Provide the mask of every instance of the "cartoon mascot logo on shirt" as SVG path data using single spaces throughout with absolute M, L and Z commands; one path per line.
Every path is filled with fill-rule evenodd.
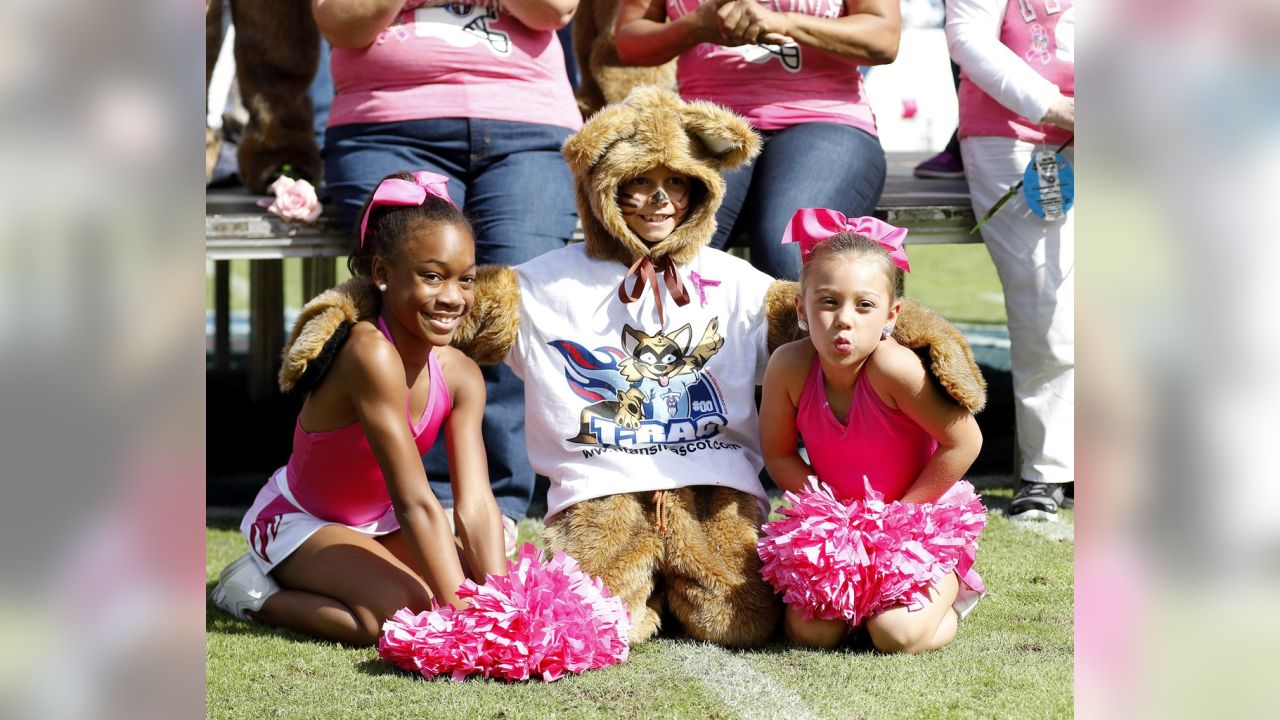
M 466 48 L 484 42 L 497 57 L 508 57 L 511 52 L 511 41 L 508 33 L 492 29 L 489 25 L 499 19 L 496 11 L 468 4 L 450 3 L 435 7 L 419 7 L 414 12 L 414 30 L 416 35 L 422 37 L 437 37 L 455 47 Z
M 756 44 L 738 46 L 729 49 L 739 53 L 749 62 L 756 64 L 766 63 L 776 58 L 782 67 L 790 73 L 798 73 L 802 68 L 802 57 L 800 47 L 797 43 L 777 44 L 760 43 Z
M 550 343 L 566 360 L 565 379 L 575 394 L 590 402 L 579 414 L 579 433 L 568 441 L 580 444 L 628 448 L 649 445 L 677 444 L 714 437 L 726 422 L 722 398 L 713 377 L 704 367 L 725 342 L 718 332 L 718 319 L 711 319 L 697 344 L 692 343 L 692 327 L 687 324 L 673 332 L 650 335 L 625 324 L 622 334 L 622 347 L 601 347 L 592 351 L 572 341 L 558 340 Z

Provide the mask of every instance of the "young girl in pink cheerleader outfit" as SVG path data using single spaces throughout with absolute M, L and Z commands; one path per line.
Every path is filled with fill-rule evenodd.
M 903 271 L 910 268 L 902 244 L 906 231 L 871 218 L 848 219 L 834 210 L 802 209 L 794 215 L 782 242 L 799 242 L 804 263 L 796 302 L 801 326 L 810 336 L 777 349 L 766 370 L 761 411 L 762 445 L 767 471 L 793 502 L 784 519 L 766 526 L 761 548 L 765 576 L 785 595 L 787 637 L 808 647 L 834 647 L 862 620 L 874 646 L 881 651 L 915 653 L 942 647 L 955 636 L 958 621 L 976 602 L 984 587 L 972 567 L 983 512 L 969 484 L 959 480 L 978 455 L 982 438 L 972 412 L 956 404 L 930 380 L 919 356 L 890 337 L 902 301 Z M 803 494 L 813 475 L 822 482 Z M 798 439 L 803 438 L 808 460 L 801 455 Z
M 377 285 L 381 312 L 352 326 L 327 372 L 307 396 L 296 422 L 291 459 L 264 486 L 240 525 L 249 551 L 225 568 L 211 599 L 234 616 L 354 645 L 371 645 L 378 641 L 384 621 L 400 609 L 425 610 L 434 602 L 462 608 L 458 590 L 468 574 L 476 580 L 507 573 L 499 510 L 489 486 L 480 421 L 486 398 L 478 365 L 448 344 L 459 322 L 472 305 L 476 270 L 471 225 L 449 199 L 443 176 L 420 172 L 384 178 L 365 206 L 359 228 L 359 246 L 350 261 L 353 272 Z M 419 456 L 441 438 L 448 443 L 462 548 L 455 545 L 446 514 L 429 487 Z

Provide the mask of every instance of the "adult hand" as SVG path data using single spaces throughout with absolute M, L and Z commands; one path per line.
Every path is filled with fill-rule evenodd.
M 1043 123 L 1052 124 L 1063 129 L 1074 132 L 1074 97 L 1061 96 L 1049 109 L 1042 120 Z
M 718 12 L 724 5 L 734 3 L 736 0 L 705 0 L 692 12 L 687 15 L 681 20 L 692 24 L 695 37 L 701 42 L 723 45 L 730 44 L 722 32 L 720 18 Z
M 762 6 L 754 0 L 729 0 L 718 7 L 719 29 L 726 41 L 720 44 L 730 46 L 764 43 L 779 44 L 791 42 L 785 14 L 773 11 Z

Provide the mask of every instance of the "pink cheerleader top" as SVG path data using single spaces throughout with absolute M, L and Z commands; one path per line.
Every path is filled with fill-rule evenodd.
M 854 385 L 848 418 L 843 422 L 835 416 L 828 403 L 824 387 L 824 378 L 819 358 L 815 356 L 800 399 L 796 422 L 808 453 L 810 464 L 817 476 L 842 500 L 860 500 L 865 496 L 864 476 L 869 479 L 871 486 L 889 502 L 901 499 L 937 449 L 937 441 L 902 411 L 888 407 L 875 392 L 865 371 L 859 373 Z
M 295 425 L 292 454 L 287 465 L 287 480 L 289 488 L 301 509 L 321 519 L 348 525 L 360 525 L 378 520 L 392 507 L 384 477 L 370 446 L 362 425 L 358 422 L 330 431 L 308 433 L 298 421 Z M 434 351 L 427 359 L 430 385 L 427 404 L 420 419 L 414 422 L 406 399 L 406 420 L 412 430 L 418 452 L 422 455 L 431 447 L 452 407 L 451 399 Z M 378 322 L 379 330 L 394 344 L 391 334 L 380 316 Z

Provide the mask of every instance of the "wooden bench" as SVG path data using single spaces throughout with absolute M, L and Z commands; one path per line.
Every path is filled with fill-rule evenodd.
M 324 216 L 315 226 L 287 224 L 255 205 L 258 198 L 241 189 L 207 191 L 206 196 L 206 258 L 214 262 L 214 348 L 212 366 L 221 370 L 231 366 L 230 301 L 230 260 L 249 259 L 250 328 L 247 364 L 250 393 L 255 402 L 275 391 L 275 374 L 284 340 L 284 258 L 302 258 L 302 288 L 307 299 L 332 286 L 336 280 L 335 259 L 348 255 L 351 239 Z M 980 235 L 968 233 L 975 223 L 966 183 L 962 180 L 918 180 L 910 172 L 925 154 L 889 154 L 887 183 L 875 215 L 892 224 L 911 229 L 908 241 L 914 244 L 962 243 L 981 242 Z M 581 239 L 580 230 L 575 232 L 575 239 Z

